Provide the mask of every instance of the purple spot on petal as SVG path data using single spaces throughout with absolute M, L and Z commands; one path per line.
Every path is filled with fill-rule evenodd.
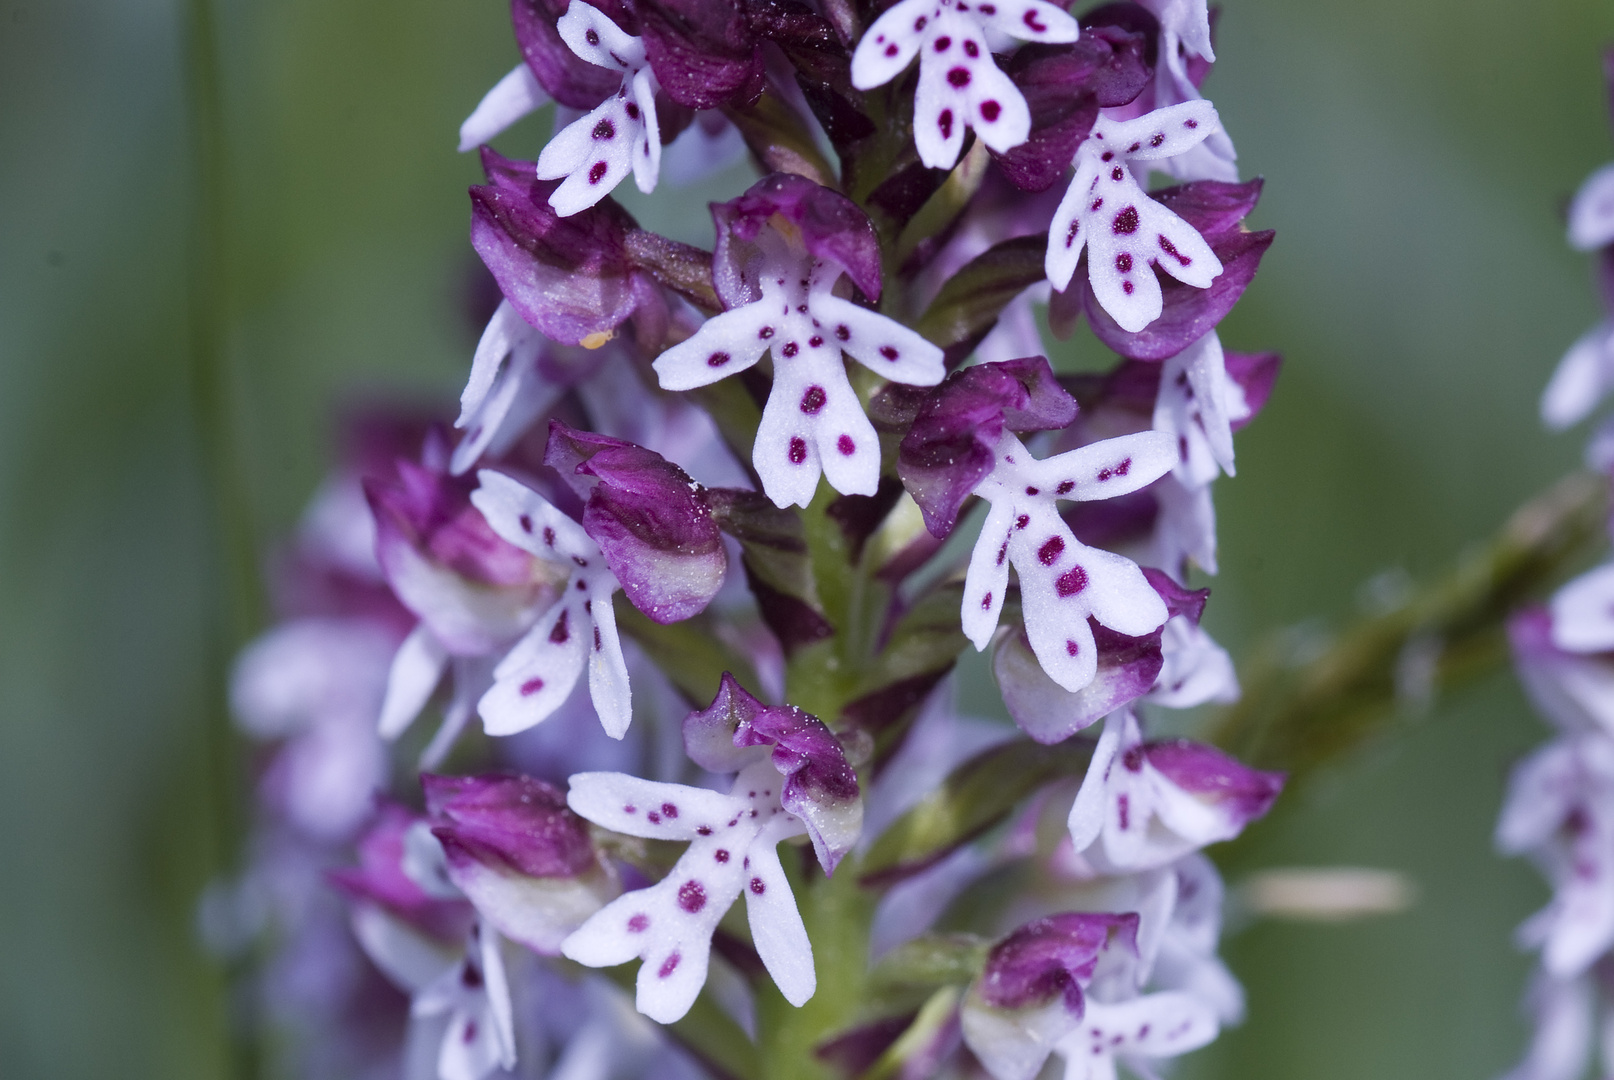
M 585 31 L 585 39 L 588 44 L 592 46 L 599 46 L 601 38 L 597 30 L 590 28 Z
M 533 523 L 530 515 L 522 514 L 519 519 L 519 523 L 523 531 L 530 534 L 533 528 Z
M 599 183 L 604 177 L 608 169 L 607 163 L 603 161 L 598 161 L 590 168 L 587 179 L 589 184 L 594 185 Z
M 640 110 L 636 103 L 628 102 L 625 107 L 625 111 L 630 118 L 636 120 L 640 117 Z
M 826 402 L 826 394 L 822 386 L 812 385 L 804 393 L 800 403 L 800 408 L 803 413 L 813 415 L 819 412 Z
M 1174 258 L 1183 266 L 1189 266 L 1192 261 L 1191 257 L 1181 254 L 1169 238 L 1161 234 L 1157 237 L 1159 245 L 1166 253 Z
M 759 332 L 759 338 L 763 340 L 771 339 L 775 333 L 775 329 L 770 326 L 763 326 Z
M 815 335 L 809 339 L 809 346 L 815 349 L 821 347 L 824 342 L 823 336 Z
M 602 118 L 597 124 L 592 132 L 592 138 L 596 140 L 609 140 L 614 138 L 616 132 L 614 125 L 609 118 Z
M 661 817 L 659 813 L 655 811 L 649 811 L 646 816 L 648 821 L 652 824 L 661 824 Z
M 1115 166 L 1111 172 L 1111 177 L 1112 181 L 1117 182 L 1121 181 L 1125 171 L 1119 166 Z
M 711 835 L 713 830 L 709 826 L 703 825 L 697 827 L 697 831 L 698 835 L 705 836 Z
M 922 31 L 928 22 L 928 17 L 920 15 L 915 21 L 914 26 L 915 31 Z
M 1079 593 L 1088 585 L 1088 578 L 1084 568 L 1078 565 L 1061 575 L 1056 581 L 1056 592 L 1062 599 Z
M 1094 200 L 1090 207 L 1090 210 L 1096 211 L 1102 207 L 1104 200 L 1101 198 Z
M 937 118 L 938 127 L 944 139 L 950 138 L 953 122 L 953 114 L 951 109 L 943 109 Z
M 1048 538 L 1038 551 L 1039 561 L 1046 566 L 1051 566 L 1056 562 L 1064 550 L 1065 542 L 1061 537 L 1056 535 Z
M 949 70 L 946 77 L 949 84 L 956 88 L 962 88 L 970 84 L 971 74 L 969 70 L 961 65 Z
M 882 357 L 889 361 L 895 362 L 899 357 L 899 351 L 894 347 L 890 345 L 885 345 L 880 347 L 879 351 Z
M 1072 491 L 1075 485 L 1074 481 L 1068 480 L 1059 484 L 1056 490 L 1056 495 L 1065 495 Z
M 1190 129 L 1197 129 L 1198 125 L 1197 120 L 1191 119 L 1185 121 L 1184 126 Z
M 963 42 L 963 46 L 964 51 L 968 57 L 973 58 L 978 57 L 980 50 L 976 42 L 972 40 L 967 39 Z M 960 8 L 963 9 L 961 4 Z
M 1122 756 L 1122 762 L 1127 771 L 1135 773 L 1141 772 L 1143 766 L 1145 754 L 1142 745 L 1133 745 Z
M 766 886 L 760 877 L 753 877 L 749 884 L 750 889 L 752 893 L 759 896 L 764 894 Z
M 1123 293 L 1130 295 L 1134 292 L 1134 284 L 1129 280 L 1122 282 Z
M 715 860 L 719 863 L 727 863 L 730 859 L 730 852 L 725 849 L 718 849 L 714 854 Z
M 1017 517 L 1015 526 L 1016 530 L 1023 530 L 1029 523 L 1029 515 L 1022 514 Z
M 979 110 L 983 119 L 989 123 L 996 121 L 1001 113 L 1001 106 L 996 100 L 986 100 L 981 103 Z
M 535 677 L 525 681 L 521 685 L 519 691 L 522 697 L 530 696 L 542 689 L 545 684 L 542 678 Z
M 938 53 L 945 52 L 952 44 L 950 36 L 942 35 L 935 40 L 933 44 L 934 51 Z
M 637 913 L 630 918 L 627 924 L 627 929 L 633 933 L 641 933 L 647 929 L 649 925 L 649 920 L 646 914 L 642 913 Z
M 807 444 L 801 437 L 792 437 L 789 444 L 788 455 L 791 464 L 801 465 L 807 459 Z
M 888 58 L 895 57 L 900 52 L 899 47 L 895 44 L 886 45 L 884 52 Z
M 1158 132 L 1150 140 L 1150 147 L 1157 148 L 1163 144 L 1165 140 L 1165 136 L 1163 132 Z
M 785 344 L 781 351 L 784 357 L 788 358 L 793 357 L 799 352 L 799 347 L 797 343 L 793 341 Z
M 658 970 L 658 977 L 665 979 L 675 971 L 679 964 L 681 957 L 679 953 L 675 952 L 666 958 Z
M 856 444 L 849 435 L 842 433 L 837 440 L 837 450 L 844 456 L 850 456 L 854 454 L 856 449 Z
M 1025 494 L 1029 496 L 1037 496 L 1039 493 L 1039 489 L 1034 486 L 1027 486 L 1025 489 Z
M 1133 259 L 1130 253 L 1122 252 L 1116 256 L 1116 269 L 1122 273 L 1128 273 L 1132 270 L 1133 264 Z
M 1129 828 L 1129 797 L 1125 794 L 1120 794 L 1117 799 L 1118 822 L 1120 829 L 1125 830 Z
M 1140 220 L 1138 212 L 1135 207 L 1129 205 L 1117 213 L 1112 223 L 1112 231 L 1117 235 L 1128 235 L 1134 233 L 1139 226 Z
M 843 342 L 848 341 L 850 337 L 850 328 L 844 324 L 839 324 L 835 330 L 835 335 L 837 339 Z
M 1047 25 L 1038 21 L 1038 12 L 1033 8 L 1027 10 L 1023 16 L 1023 22 L 1031 31 L 1039 33 L 1046 32 L 1048 28 Z
M 593 630 L 593 647 L 595 652 L 600 651 L 602 647 L 602 641 L 599 629 L 596 626 Z
M 1114 152 L 1106 150 L 1101 156 L 1101 161 L 1108 162 L 1114 158 Z
M 661 807 L 661 811 L 664 816 L 669 819 L 676 819 L 678 816 L 678 809 L 675 804 L 667 803 L 663 803 Z
M 718 368 L 726 365 L 731 359 L 730 353 L 718 351 L 713 353 L 708 357 L 707 362 L 708 366 L 714 368 Z
M 1079 651 L 1079 647 L 1076 641 L 1067 638 L 1066 644 L 1067 654 L 1072 657 L 1078 656 Z
M 679 907 L 691 914 L 697 913 L 703 909 L 707 900 L 706 894 L 702 885 L 697 880 L 689 880 L 680 887 L 677 894 L 677 900 Z
M 556 539 L 556 535 L 552 527 L 546 526 L 543 531 L 543 538 L 546 545 L 550 547 L 554 546 Z
M 563 644 L 569 639 L 569 610 L 563 609 L 549 636 L 550 643 Z

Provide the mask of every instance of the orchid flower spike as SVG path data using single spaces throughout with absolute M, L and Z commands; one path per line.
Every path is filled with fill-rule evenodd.
M 852 84 L 859 90 L 870 90 L 893 80 L 918 56 L 921 70 L 915 99 L 914 140 L 921 161 L 926 167 L 952 169 L 961 151 L 966 125 L 989 147 L 1001 153 L 1027 141 L 1031 127 L 1030 110 L 1021 92 L 992 59 L 986 31 L 1022 40 L 1048 44 L 1075 42 L 1080 34 L 1077 22 L 1058 5 L 1041 0 L 902 0 L 879 17 L 864 34 L 854 53 L 851 69 Z
M 1159 1059 L 1174 1057 L 1201 1047 L 1216 1039 L 1220 1026 L 1213 1005 L 1188 992 L 1170 991 L 1150 994 L 1115 1003 L 1089 1001 L 1080 1026 L 1056 1044 L 1053 1051 L 1065 1060 L 1064 1080 L 1116 1080 L 1116 1061 L 1124 1063 L 1135 1076 L 1158 1075 L 1153 1063 Z
M 663 353 L 653 364 L 664 389 L 682 391 L 704 386 L 754 366 L 770 348 L 773 354 L 773 384 L 754 445 L 753 462 L 767 495 L 779 506 L 809 505 L 821 474 L 842 494 L 874 495 L 879 484 L 880 452 L 877 436 L 849 382 L 842 357 L 843 352 L 888 380 L 920 386 L 936 385 L 944 375 L 942 350 L 900 324 L 834 292 L 843 276 L 873 300 L 880 295 L 881 273 L 878 245 L 872 225 L 860 209 L 844 196 L 792 174 L 774 174 L 761 180 L 737 200 L 712 206 L 718 237 L 713 277 L 727 311 L 708 320 L 693 336 Z
M 1109 717 L 1067 821 L 1074 849 L 1102 872 L 1129 872 L 1162 866 L 1214 842 L 1232 839 L 1250 822 L 1264 815 L 1281 792 L 1284 774 L 1254 770 L 1213 747 L 1181 739 L 1145 743 L 1133 712 L 1123 709 Z
M 660 168 L 661 140 L 654 97 L 659 87 L 641 39 L 623 32 L 610 18 L 584 0 L 572 0 L 556 27 L 564 41 L 577 56 L 597 66 L 622 73 L 622 84 L 615 94 L 557 134 L 542 151 L 537 162 L 537 178 L 547 180 L 566 178 L 549 197 L 550 204 L 563 218 L 590 207 L 610 193 L 632 171 L 639 190 L 648 194 L 656 188 Z
M 1064 689 L 1075 693 L 1093 681 L 1099 666 L 1091 620 L 1134 638 L 1157 631 L 1169 617 L 1166 605 L 1135 563 L 1122 556 L 1082 544 L 1059 514 L 1058 501 L 1106 499 L 1131 493 L 1166 475 L 1178 457 L 1173 438 L 1161 432 L 1147 431 L 1104 440 L 1041 461 L 1033 457 L 1012 432 L 1066 427 L 1076 416 L 1075 402 L 1054 383 L 1046 359 L 1040 357 L 975 367 L 956 374 L 927 397 L 900 449 L 899 472 L 935 536 L 949 533 L 964 499 L 973 493 L 992 504 L 968 565 L 961 616 L 963 633 L 982 651 L 997 627 L 1013 565 L 1019 578 L 1022 613 L 1029 642 L 1044 672 Z
M 545 562 L 566 568 L 569 577 L 557 600 L 494 669 L 494 684 L 477 705 L 489 735 L 511 735 L 543 721 L 565 702 L 586 664 L 592 700 L 606 733 L 621 739 L 631 722 L 630 685 L 615 621 L 612 594 L 621 587 L 597 545 L 578 524 L 520 482 L 490 469 L 477 473 L 481 485 L 471 499 L 500 537 Z
M 1216 112 L 1208 101 L 1193 101 L 1154 111 L 1136 119 L 1117 122 L 1101 116 L 1077 151 L 1075 175 L 1051 222 L 1045 266 L 1047 277 L 1056 289 L 1063 290 L 1070 284 L 1085 244 L 1089 278 L 1095 298 L 1124 330 L 1135 334 L 1159 317 L 1163 309 L 1162 289 L 1151 268 L 1156 265 L 1187 285 L 1206 289 L 1222 271 L 1222 264 L 1199 231 L 1143 192 L 1131 165 L 1181 154 L 1220 127 Z

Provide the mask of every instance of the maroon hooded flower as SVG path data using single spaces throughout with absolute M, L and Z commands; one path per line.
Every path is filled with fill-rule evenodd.
M 449 878 L 470 900 L 482 917 L 506 936 L 544 954 L 558 954 L 560 942 L 617 892 L 615 879 L 596 858 L 586 822 L 567 807 L 565 795 L 551 785 L 527 777 L 496 774 L 461 778 L 423 774 L 421 779 L 433 835 L 442 843 Z
M 684 723 L 685 748 L 692 760 L 713 772 L 738 771 L 768 755 L 784 781 L 780 804 L 805 824 L 821 864 L 829 874 L 860 837 L 863 811 L 856 772 L 848 762 L 838 739 L 821 720 L 793 706 L 768 707 L 744 690 L 731 674 L 725 673 L 717 695 L 709 708 L 689 714 Z
M 1008 1080 L 1028 1080 L 1036 1075 L 1056 1042 L 1077 1027 L 1086 1010 L 1085 988 L 1105 975 L 1105 969 L 1128 970 L 1138 955 L 1137 937 L 1140 917 L 1136 914 L 1093 914 L 1068 912 L 1037 919 L 1012 932 L 991 949 L 983 972 L 966 997 L 961 1016 L 965 1042 L 993 1075 Z
M 511 161 L 484 146 L 481 158 L 490 183 L 472 187 L 472 244 L 494 276 L 506 298 L 526 322 L 560 344 L 602 344 L 620 324 L 635 315 L 650 327 L 664 327 L 668 316 L 663 297 L 649 275 L 637 269 L 626 251 L 627 231 L 637 227 L 632 217 L 611 199 L 562 218 L 548 202 L 560 180 L 537 181 L 535 163 Z M 659 331 L 647 336 L 659 340 Z
M 1077 414 L 1077 402 L 1057 384 L 1044 357 L 977 365 L 955 373 L 925 396 L 899 451 L 898 474 L 923 513 L 928 530 L 939 538 L 950 534 L 965 499 L 994 468 L 996 446 L 1004 431 L 1025 432 L 1060 429 L 1073 423 Z
M 632 604 L 661 624 L 684 620 L 702 611 L 721 588 L 728 564 L 720 532 L 698 487 L 682 469 L 652 451 L 625 441 L 575 429 L 552 419 L 546 459 L 585 501 L 582 527 L 597 544 Z

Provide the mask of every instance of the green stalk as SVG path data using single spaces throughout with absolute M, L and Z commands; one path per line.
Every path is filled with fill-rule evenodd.
M 228 169 L 216 22 L 210 0 L 186 0 L 183 28 L 194 176 L 191 196 L 188 323 L 190 404 L 210 512 L 206 523 L 215 557 L 214 606 L 209 619 L 205 725 L 213 875 L 224 876 L 233 870 L 247 827 L 240 749 L 225 709 L 227 668 L 234 650 L 261 621 L 262 602 L 257 583 L 258 563 L 251 514 L 245 496 L 240 451 L 233 432 L 226 337 L 229 301 L 226 246 Z M 263 1065 L 257 1020 L 236 1015 L 228 1035 L 231 1074 L 244 1080 L 261 1074 Z M 250 956 L 226 969 L 221 995 L 247 974 Z
M 1505 619 L 1518 605 L 1556 581 L 1607 542 L 1604 529 L 1610 497 L 1607 479 L 1589 472 L 1574 472 L 1519 508 L 1487 544 L 1458 561 L 1447 574 L 1386 611 L 1363 617 L 1336 637 L 1320 654 L 1302 655 L 1295 634 L 1274 636 L 1258 649 L 1242 671 L 1244 698 L 1214 718 L 1208 731 L 1210 740 L 1255 766 L 1289 770 L 1292 784 L 1392 725 L 1396 718 L 1425 707 L 1435 694 L 1490 671 L 1506 660 Z

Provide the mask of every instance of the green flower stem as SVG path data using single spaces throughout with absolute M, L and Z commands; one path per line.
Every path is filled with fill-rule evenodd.
M 1432 695 L 1491 670 L 1506 660 L 1505 620 L 1510 612 L 1545 586 L 1562 579 L 1578 563 L 1607 542 L 1604 530 L 1609 501 L 1608 480 L 1589 472 L 1574 472 L 1519 508 L 1485 547 L 1461 559 L 1448 574 L 1386 611 L 1364 617 L 1336 637 L 1320 654 L 1303 655 L 1295 634 L 1278 635 L 1259 648 L 1242 673 L 1243 699 L 1214 718 L 1207 733 L 1213 742 L 1257 767 L 1286 769 L 1292 784 L 1389 726 L 1400 715 L 1427 704 Z
M 257 578 L 258 560 L 252 516 L 243 481 L 242 453 L 235 437 L 226 340 L 230 300 L 226 241 L 228 180 L 225 125 L 215 19 L 211 0 L 187 0 L 182 14 L 194 184 L 190 202 L 189 347 L 190 406 L 210 510 L 208 529 L 216 558 L 206 678 L 207 713 L 204 724 L 212 838 L 211 867 L 216 877 L 231 873 L 240 857 L 247 829 L 243 755 L 225 709 L 227 668 L 234 651 L 261 624 L 263 603 Z M 261 1030 L 254 1016 L 238 1014 L 227 1035 L 230 1075 L 244 1079 L 262 1074 Z M 249 978 L 256 959 L 250 952 L 227 965 L 218 994 L 228 998 L 230 985 Z

